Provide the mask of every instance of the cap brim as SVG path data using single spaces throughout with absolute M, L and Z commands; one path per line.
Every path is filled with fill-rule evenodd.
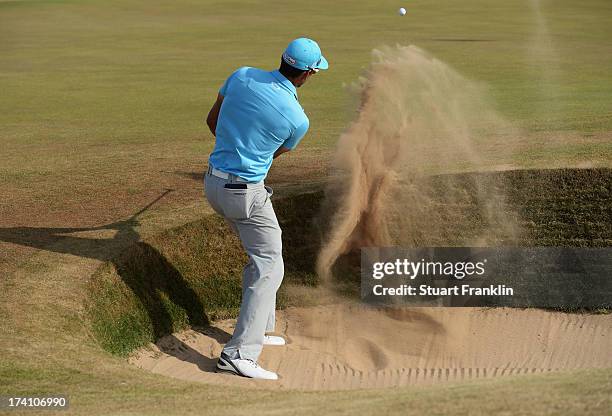
M 323 70 L 327 70 L 329 67 L 328 61 L 327 61 L 325 57 L 321 56 L 320 61 L 316 68 L 317 69 Z

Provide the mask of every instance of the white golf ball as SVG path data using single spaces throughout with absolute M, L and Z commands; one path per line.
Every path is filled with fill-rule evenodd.
M 400 16 L 404 16 L 406 13 L 406 9 L 402 7 L 402 9 L 401 7 L 398 11 L 398 13 Z

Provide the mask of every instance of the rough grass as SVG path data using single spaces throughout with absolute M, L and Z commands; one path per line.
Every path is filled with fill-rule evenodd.
M 225 318 L 236 315 L 240 305 L 241 281 L 241 271 L 246 260 L 238 240 L 220 217 L 210 215 L 199 221 L 168 231 L 145 242 L 141 241 L 128 249 L 117 260 L 108 262 L 98 270 L 91 280 L 90 290 L 92 294 L 88 309 L 92 317 L 93 330 L 105 348 L 113 353 L 126 354 L 133 349 L 155 340 L 161 336 L 184 328 L 189 325 L 200 326 L 208 324 L 210 320 Z
M 418 246 L 466 246 L 480 236 L 487 236 L 486 243 L 491 246 L 547 246 L 570 247 L 605 247 L 612 245 L 612 169 L 574 169 L 520 170 L 459 174 L 434 176 L 416 185 L 425 191 L 433 209 L 423 212 L 423 230 L 416 229 Z M 506 231 L 502 224 L 490 223 L 483 216 L 483 207 L 478 204 L 476 184 L 482 184 L 495 193 L 506 197 L 493 208 L 507 213 L 507 217 L 518 222 L 519 230 Z M 441 218 L 436 214 L 435 206 L 446 203 L 447 199 L 443 192 L 449 191 L 445 183 L 448 178 L 459 185 L 450 191 L 454 192 L 453 207 L 444 206 L 447 216 Z M 426 226 L 435 222 L 435 227 Z M 504 220 L 505 216 L 500 216 L 499 220 Z

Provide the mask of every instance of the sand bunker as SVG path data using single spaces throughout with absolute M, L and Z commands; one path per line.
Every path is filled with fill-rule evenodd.
M 385 387 L 426 384 L 583 368 L 612 368 L 612 317 L 604 315 L 568 314 L 531 309 L 425 308 L 374 308 L 355 304 L 323 306 L 312 308 L 292 308 L 279 313 L 278 330 L 290 341 L 285 347 L 265 347 L 260 362 L 264 367 L 279 373 L 281 379 L 275 382 L 250 380 L 230 375 L 213 373 L 216 359 L 232 331 L 233 321 L 223 321 L 200 331 L 191 330 L 165 337 L 155 345 L 137 352 L 130 360 L 133 364 L 156 373 L 181 379 L 209 383 L 277 389 L 332 390 Z

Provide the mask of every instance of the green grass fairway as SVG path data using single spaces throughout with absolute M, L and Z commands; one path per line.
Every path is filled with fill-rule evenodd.
M 372 49 L 384 45 L 417 45 L 486 87 L 495 108 L 521 132 L 514 150 L 495 163 L 517 169 L 612 167 L 612 2 L 608 0 L 463 0 L 366 1 L 150 0 L 0 0 L 0 394 L 69 394 L 72 414 L 154 415 L 239 414 L 532 414 L 598 415 L 611 411 L 612 369 L 589 370 L 430 387 L 326 393 L 280 392 L 232 389 L 173 380 L 140 370 L 101 347 L 97 331 L 141 331 L 129 326 L 143 316 L 125 320 L 123 328 L 93 327 L 87 309 L 96 271 L 103 265 L 135 250 L 160 262 L 157 266 L 176 274 L 190 266 L 194 275 L 212 266 L 193 260 L 175 268 L 153 245 L 135 243 L 173 235 L 179 247 L 197 243 L 178 233 L 211 212 L 203 197 L 201 175 L 214 142 L 203 121 L 225 77 L 244 64 L 274 70 L 286 45 L 292 39 L 304 35 L 317 39 L 330 63 L 330 70 L 317 75 L 298 93 L 312 126 L 298 150 L 276 161 L 268 179 L 280 197 L 318 188 L 324 182 L 337 138 L 353 118 L 358 104 L 348 87 L 369 67 Z M 150 338 L 153 328 L 106 349 L 122 353 Z M 174 316 L 160 316 L 161 332 L 186 324 L 179 309 Z M 221 299 L 217 317 L 236 312 L 235 298 Z M 609 222 L 586 237 L 597 235 L 599 246 L 610 241 Z M 128 218 L 154 200 L 155 204 L 136 219 Z M 610 191 L 604 184 L 591 193 L 598 196 Z M 113 290 L 97 300 L 112 303 Z M 407 7 L 407 16 L 398 17 L 397 8 Z

